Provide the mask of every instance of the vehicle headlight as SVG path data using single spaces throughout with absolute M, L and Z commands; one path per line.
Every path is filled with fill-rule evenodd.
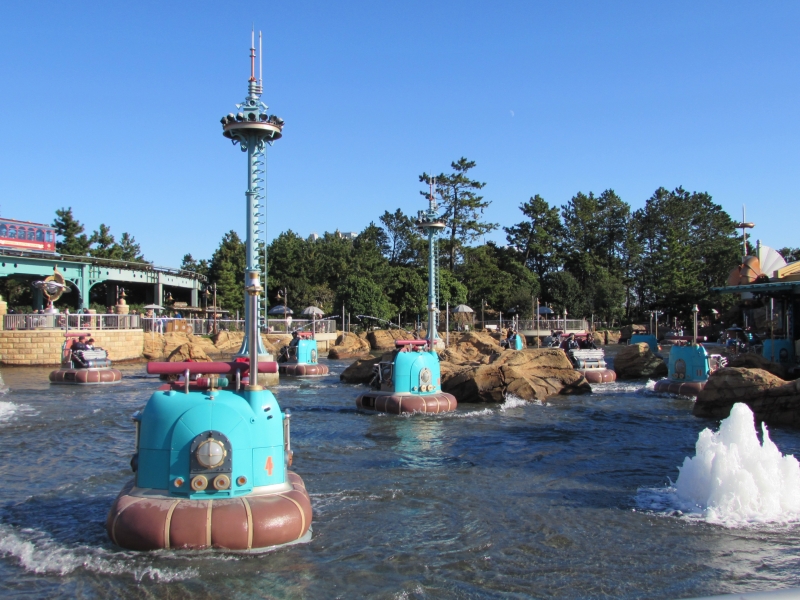
M 219 466 L 224 462 L 227 452 L 222 442 L 213 438 L 209 438 L 201 443 L 195 451 L 195 455 L 199 464 L 206 468 L 214 468 Z

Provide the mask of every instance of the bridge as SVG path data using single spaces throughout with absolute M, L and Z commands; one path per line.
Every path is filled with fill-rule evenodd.
M 89 308 L 89 292 L 95 285 L 106 282 L 125 284 L 152 284 L 154 302 L 159 303 L 164 299 L 164 286 L 190 290 L 191 298 L 190 306 L 198 306 L 199 293 L 207 282 L 205 277 L 194 272 L 155 266 L 149 263 L 55 254 L 40 252 L 31 252 L 2 249 L 0 253 L 0 278 L 14 275 L 31 276 L 43 278 L 53 274 L 55 266 L 78 294 L 80 308 Z M 43 298 L 40 290 L 34 290 L 34 308 L 43 308 Z

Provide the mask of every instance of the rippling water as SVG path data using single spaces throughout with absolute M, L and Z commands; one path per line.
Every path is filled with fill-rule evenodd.
M 160 383 L 144 374 L 144 365 L 123 366 L 123 385 L 100 389 L 47 385 L 47 369 L 4 369 L 2 375 L 12 392 L 0 397 L 0 593 L 3 598 L 44 597 L 127 598 L 484 598 L 671 598 L 800 585 L 800 528 L 791 525 L 728 528 L 688 517 L 675 508 L 669 486 L 686 456 L 692 456 L 699 431 L 718 423 L 691 417 L 691 400 L 653 395 L 644 383 L 600 385 L 594 395 L 557 398 L 541 405 L 511 399 L 501 406 L 462 405 L 457 412 L 445 415 L 400 417 L 356 412 L 353 401 L 360 388 L 337 383 L 345 363 L 333 363 L 331 376 L 310 380 L 284 380 L 274 391 L 281 405 L 292 409 L 294 469 L 305 479 L 315 510 L 311 542 L 260 555 L 166 552 L 139 554 L 116 549 L 107 541 L 103 522 L 114 496 L 128 478 L 134 431 L 130 416 Z M 799 454 L 800 432 L 773 428 L 769 433 L 781 452 Z

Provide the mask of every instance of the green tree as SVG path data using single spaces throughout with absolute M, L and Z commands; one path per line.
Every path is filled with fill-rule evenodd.
M 142 255 L 140 245 L 136 243 L 135 238 L 126 232 L 123 232 L 119 243 L 120 257 L 123 260 L 127 260 L 141 262 L 145 262 L 144 256 Z
M 666 310 L 670 314 L 688 320 L 693 305 L 701 303 L 712 307 L 711 288 L 723 285 L 731 268 L 739 263 L 741 250 L 732 218 L 706 193 L 688 192 L 680 187 L 672 191 L 659 187 L 643 207 L 634 213 L 633 221 L 636 225 L 638 242 L 643 253 L 637 276 L 637 294 L 640 307 Z
M 354 273 L 348 273 L 336 290 L 335 304 L 337 308 L 342 306 L 354 316 L 359 314 L 368 315 L 388 320 L 394 316 L 394 311 L 381 287 L 370 278 L 366 276 Z
M 180 270 L 197 273 L 207 277 L 209 267 L 208 262 L 205 258 L 198 261 L 194 259 L 191 253 L 188 253 L 183 256 L 180 267 Z
M 541 280 L 549 273 L 559 269 L 563 263 L 562 254 L 565 230 L 562 224 L 558 208 L 550 206 L 542 197 L 537 194 L 518 207 L 528 219 L 510 227 L 504 227 L 509 245 L 519 253 L 519 261 L 534 272 Z
M 497 228 L 497 224 L 485 222 L 482 218 L 484 209 L 491 204 L 477 193 L 487 184 L 469 178 L 468 173 L 477 163 L 463 157 L 451 164 L 454 173 L 447 174 L 443 173 L 435 177 L 435 190 L 441 201 L 449 233 L 449 240 L 444 244 L 448 257 L 448 269 L 454 270 L 459 250 L 475 240 Z M 420 182 L 430 185 L 432 175 L 425 173 L 419 176 Z M 429 191 L 420 191 L 421 196 L 429 197 Z
M 244 279 L 246 264 L 246 257 L 245 244 L 235 231 L 231 230 L 224 235 L 219 246 L 212 256 L 209 265 L 209 280 L 217 284 L 217 300 L 220 307 L 232 313 L 239 312 L 244 315 Z
M 57 251 L 63 254 L 77 256 L 86 256 L 88 252 L 90 243 L 87 237 L 84 233 L 84 227 L 79 221 L 74 218 L 71 207 L 63 208 L 56 210 L 56 217 L 52 224 L 59 239 L 56 244 Z
M 410 217 L 404 214 L 400 208 L 393 213 L 386 211 L 379 219 L 383 226 L 386 242 L 385 254 L 391 266 L 404 265 L 415 265 L 420 266 L 424 264 L 427 257 L 427 249 L 426 242 L 419 233 Z
M 577 317 L 582 317 L 587 313 L 586 296 L 581 286 L 575 277 L 569 271 L 563 270 L 548 274 L 545 283 L 546 288 L 549 292 L 549 296 L 552 302 L 555 306 L 556 313 L 562 313 L 566 309 L 568 314 Z
M 115 241 L 114 237 L 110 232 L 110 227 L 101 223 L 98 230 L 94 231 L 89 239 L 90 246 L 89 255 L 97 258 L 116 259 L 121 259 L 121 248 Z

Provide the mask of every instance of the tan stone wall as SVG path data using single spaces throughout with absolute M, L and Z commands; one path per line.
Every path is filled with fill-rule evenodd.
M 16 330 L 14 331 L 0 331 L 0 363 L 8 365 L 59 365 L 61 361 L 61 349 L 64 338 L 62 330 Z M 94 338 L 96 346 L 106 349 L 112 361 L 139 359 L 143 356 L 144 335 L 142 330 L 115 330 L 113 331 L 97 331 L 86 334 Z

